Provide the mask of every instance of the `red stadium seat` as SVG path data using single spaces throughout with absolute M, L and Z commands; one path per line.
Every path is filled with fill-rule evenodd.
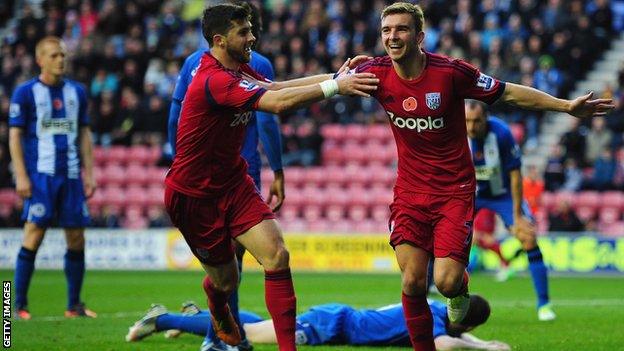
M 128 154 L 128 148 L 121 146 L 112 146 L 106 150 L 105 155 L 105 159 L 107 164 L 126 164 L 126 158 Z
M 135 185 L 142 186 L 148 184 L 150 181 L 149 176 L 147 171 L 147 167 L 137 164 L 133 163 L 128 165 L 125 172 L 126 184 L 131 185 Z
M 106 167 L 102 171 L 103 176 L 100 178 L 103 186 L 121 186 L 126 184 L 127 180 L 125 172 L 125 168 L 115 163 L 108 163 Z
M 320 167 L 314 167 L 308 168 L 304 171 L 304 181 L 306 185 L 313 185 L 320 186 L 324 185 L 326 176 L 326 172 L 324 168 Z
M 153 158 L 151 149 L 149 147 L 141 145 L 137 145 L 129 148 L 127 153 L 126 160 L 128 164 L 149 165 L 151 164 Z
M 317 220 L 309 221 L 311 220 L 306 220 L 306 232 L 317 233 L 325 233 L 330 232 L 330 227 L 329 223 L 325 220 Z
M 140 207 L 147 206 L 149 202 L 149 196 L 145 189 L 140 187 L 135 186 L 131 186 L 125 190 L 125 194 L 127 201 L 127 206 L 133 206 L 135 205 Z
M 624 237 L 624 221 L 619 221 L 606 225 L 599 231 L 606 236 L 613 237 Z
M 367 127 L 363 125 L 359 124 L 348 124 L 345 128 L 345 134 L 346 132 L 345 138 L 356 142 L 361 144 L 364 143 L 368 135 Z
M 102 166 L 106 163 L 107 159 L 107 150 L 103 147 L 99 146 L 95 146 L 93 150 L 94 162 L 94 164 L 98 166 Z
M 621 213 L 619 209 L 608 207 L 601 209 L 599 216 L 599 220 L 602 225 L 615 223 L 621 219 Z
M 145 169 L 147 173 L 147 180 L 148 184 L 164 184 L 165 177 L 168 170 L 167 168 L 163 167 L 149 167 Z
M 597 210 L 596 207 L 592 206 L 577 206 L 575 210 L 577 216 L 580 220 L 584 222 L 588 222 L 592 220 L 596 217 Z
M 377 221 L 381 222 L 385 221 L 387 224 L 388 218 L 389 220 L 390 213 L 389 206 L 387 205 L 374 205 L 371 209 L 371 218 Z
M 362 219 L 364 220 L 352 220 L 354 224 L 353 227 L 353 232 L 355 233 L 362 234 L 377 233 L 379 232 L 375 221 L 367 219 Z
M 375 140 L 380 143 L 385 144 L 392 143 L 393 137 L 391 129 L 387 124 L 374 124 L 368 126 L 367 131 L 367 135 L 371 140 Z
M 346 134 L 343 126 L 336 124 L 329 124 L 321 126 L 320 131 L 321 135 L 327 140 L 332 140 L 338 143 L 342 143 Z
M 326 206 L 325 213 L 325 218 L 326 218 L 331 221 L 339 221 L 345 218 L 345 206 L 341 204 L 330 204 Z
M 550 192 L 543 192 L 541 198 L 541 204 L 544 209 L 548 212 L 549 212 L 554 208 L 556 199 L 555 198 L 555 194 Z
M 353 221 L 356 222 L 362 221 L 368 219 L 369 215 L 367 206 L 361 205 L 351 205 L 348 207 L 347 214 L 347 218 L 348 218 Z
M 104 205 L 111 205 L 116 207 L 121 208 L 125 207 L 126 203 L 126 199 L 125 192 L 121 187 L 115 186 L 108 186 L 102 190 L 102 193 Z
M 555 203 L 567 202 L 568 203 L 572 206 L 574 206 L 574 202 L 576 197 L 576 194 L 572 192 L 562 191 L 555 193 Z
M 280 225 L 282 228 L 284 232 L 293 233 L 300 233 L 308 231 L 307 223 L 305 220 L 298 218 L 290 220 L 287 219 L 281 220 L 280 221 Z
M 577 194 L 573 204 L 571 204 L 575 207 L 584 207 L 599 208 L 601 200 L 601 193 L 594 191 L 584 191 Z
M 334 220 L 330 219 L 329 219 L 327 223 L 328 223 L 328 231 L 334 233 L 338 233 L 342 234 L 349 233 L 353 233 L 354 229 L 354 225 L 351 221 L 343 219 Z
M 322 215 L 322 210 L 320 206 L 316 205 L 308 205 L 303 208 L 302 215 L 303 219 L 304 219 L 308 222 L 313 222 L 318 221 L 321 219 Z
M 343 152 L 342 148 L 338 145 L 334 145 L 326 148 L 325 145 L 322 150 L 322 155 L 323 165 L 328 166 L 337 166 L 342 164 L 344 159 Z
M 624 193 L 619 191 L 607 191 L 602 194 L 600 202 L 602 207 L 605 208 L 605 207 L 619 209 L 624 209 Z
M 0 189 L 0 204 L 4 204 L 13 206 L 14 204 L 17 200 L 18 195 L 16 193 L 14 189 L 10 188 L 2 188 L 4 189 Z

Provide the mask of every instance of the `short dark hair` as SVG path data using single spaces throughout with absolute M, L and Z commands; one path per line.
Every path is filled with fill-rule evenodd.
M 260 42 L 260 37 L 262 30 L 262 19 L 261 14 L 259 10 L 253 3 L 245 1 L 238 1 L 234 3 L 246 9 L 250 15 L 250 21 L 252 26 L 251 31 L 253 35 L 256 39 L 256 43 Z
M 489 317 L 491 312 L 489 304 L 484 298 L 478 295 L 470 295 L 470 302 L 468 311 L 466 315 L 460 324 L 468 327 L 470 326 L 475 327 L 485 323 Z
M 465 99 L 465 104 L 469 106 L 470 109 L 476 109 L 474 108 L 480 107 L 483 113 L 483 115 L 487 117 L 488 108 L 487 104 L 479 100 L 469 99 Z
M 232 26 L 232 21 L 250 20 L 250 13 L 243 7 L 231 4 L 221 4 L 209 7 L 204 10 L 202 21 L 202 32 L 204 37 L 208 42 L 210 46 L 213 46 L 213 36 L 217 34 L 224 35 L 227 33 Z

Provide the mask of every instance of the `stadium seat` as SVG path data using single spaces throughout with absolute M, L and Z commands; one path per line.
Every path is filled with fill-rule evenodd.
M 322 157 L 323 165 L 328 166 L 338 166 L 342 164 L 344 159 L 343 158 L 343 152 L 340 146 L 336 145 L 332 145 L 330 146 L 323 146 L 322 151 Z
M 140 207 L 147 206 L 149 202 L 149 195 L 144 188 L 136 186 L 129 186 L 125 191 L 125 196 L 127 200 L 127 206 L 136 206 Z
M 106 164 L 116 164 L 118 165 L 126 163 L 126 158 L 128 154 L 127 148 L 123 146 L 112 146 L 106 150 L 105 155 L 105 160 Z
M 379 231 L 377 227 L 377 222 L 369 219 L 357 220 L 353 220 L 352 218 L 353 226 L 353 232 L 355 233 L 364 234 L 375 233 L 379 233 Z
M 18 197 L 14 189 L 10 188 L 2 188 L 4 189 L 0 189 L 0 204 L 5 204 L 13 206 L 13 204 L 17 201 L 17 197 Z
M 319 221 L 322 217 L 322 209 L 320 206 L 316 205 L 308 205 L 303 208 L 302 215 L 303 219 L 304 219 L 308 222 L 312 222 Z
M 368 134 L 367 127 L 363 125 L 354 123 L 352 124 L 348 124 L 345 128 L 345 138 L 356 142 L 362 145 L 366 141 Z
M 602 194 L 600 201 L 602 207 L 607 208 L 624 209 L 624 193 L 619 191 L 607 191 Z
M 369 139 L 374 140 L 382 144 L 391 144 L 393 140 L 392 132 L 389 126 L 385 124 L 374 124 L 368 126 L 367 131 L 367 135 Z
M 596 207 L 592 206 L 577 206 L 575 210 L 575 212 L 577 216 L 581 221 L 585 223 L 595 219 L 597 211 Z
M 125 216 L 121 219 L 121 224 L 124 228 L 133 229 L 142 229 L 147 228 L 149 223 L 147 219 L 143 215 L 141 207 L 130 206 L 125 212 Z
M 141 145 L 136 145 L 128 148 L 126 159 L 126 164 L 150 165 L 153 159 L 151 148 Z
M 110 205 L 115 206 L 119 208 L 124 208 L 126 204 L 126 200 L 125 191 L 121 187 L 117 186 L 108 186 L 102 190 L 102 193 L 104 205 Z
M 164 185 L 156 185 L 152 184 L 145 190 L 146 196 L 145 202 L 147 206 L 151 206 L 156 205 L 164 206 Z
M 354 223 L 348 220 L 342 219 L 334 220 L 330 219 L 329 218 L 327 222 L 328 226 L 328 230 L 329 232 L 342 234 L 349 233 L 349 234 L 353 233 L 354 229 Z
M 347 218 L 355 222 L 358 222 L 363 221 L 368 219 L 369 215 L 368 211 L 368 207 L 364 205 L 357 205 L 353 204 L 349 206 L 348 205 L 347 214 Z
M 133 185 L 142 186 L 150 183 L 150 179 L 148 177 L 147 167 L 134 163 L 129 164 L 125 170 L 125 184 L 129 185 Z
M 165 177 L 168 170 L 167 168 L 163 167 L 149 167 L 145 169 L 148 176 L 146 181 L 150 184 L 164 184 Z
M 602 225 L 615 223 L 621 219 L 621 213 L 619 209 L 614 208 L 610 207 L 607 207 L 600 210 L 599 217 L 600 224 Z
M 306 232 L 317 233 L 325 233 L 330 232 L 330 227 L 329 223 L 325 220 L 314 220 L 312 221 L 306 220 Z
M 122 186 L 126 184 L 127 180 L 125 172 L 125 168 L 116 163 L 108 163 L 102 170 L 103 175 L 100 179 L 103 183 L 100 185 L 107 186 Z
M 345 217 L 345 206 L 341 204 L 330 204 L 326 206 L 325 211 L 325 218 L 331 221 L 336 221 L 343 220 Z
M 624 237 L 624 221 L 618 221 L 613 223 L 603 226 L 600 231 L 603 235 L 611 237 Z
M 371 218 L 376 221 L 383 222 L 385 221 L 387 223 L 390 216 L 390 211 L 388 205 L 373 205 L 371 209 Z
M 344 139 L 346 134 L 343 126 L 336 124 L 329 124 L 321 126 L 320 130 L 320 134 L 327 140 L 332 140 L 340 144 Z
M 564 191 L 560 191 L 555 194 L 555 203 L 557 204 L 563 202 L 567 202 L 572 206 L 574 206 L 574 202 L 576 198 L 576 194 L 573 192 Z
M 102 166 L 106 163 L 107 157 L 107 150 L 103 147 L 99 146 L 95 146 L 93 150 L 94 164 L 98 166 Z
M 596 191 L 584 191 L 577 193 L 572 207 L 584 207 L 599 208 L 601 200 L 601 194 Z
M 290 220 L 288 219 L 280 220 L 280 227 L 281 225 L 283 231 L 285 232 L 292 233 L 300 233 L 305 232 L 309 229 L 307 227 L 307 223 L 305 220 L 298 218 Z
M 541 198 L 541 204 L 544 209 L 548 212 L 550 212 L 554 207 L 556 202 L 555 198 L 555 194 L 551 192 L 543 192 Z

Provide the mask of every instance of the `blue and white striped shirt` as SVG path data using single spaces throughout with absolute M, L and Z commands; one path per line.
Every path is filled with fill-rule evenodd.
M 34 78 L 18 86 L 14 92 L 11 100 L 9 117 L 9 127 L 19 127 L 24 129 L 23 145 L 26 168 L 29 174 L 35 172 L 53 175 L 62 175 L 77 180 L 80 176 L 80 164 L 79 137 L 80 127 L 88 125 L 87 106 L 87 97 L 83 88 L 79 83 L 65 78 L 58 86 L 49 86 L 45 84 L 38 78 Z

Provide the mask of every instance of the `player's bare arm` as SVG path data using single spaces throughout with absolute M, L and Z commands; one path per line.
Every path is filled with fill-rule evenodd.
M 29 198 L 32 193 L 32 186 L 26 170 L 24 158 L 24 152 L 22 144 L 23 132 L 23 128 L 11 127 L 9 131 L 9 141 L 10 153 L 15 174 L 16 192 L 21 198 Z
M 258 103 L 258 109 L 262 111 L 278 114 L 297 108 L 303 107 L 315 102 L 320 101 L 337 93 L 343 95 L 354 95 L 366 97 L 370 97 L 370 93 L 377 89 L 377 85 L 379 81 L 373 73 L 358 73 L 356 74 L 340 76 L 334 80 L 326 81 L 336 85 L 324 88 L 322 84 L 313 84 L 300 87 L 294 87 L 286 88 L 274 91 L 267 91 L 260 99 Z M 334 91 L 327 91 L 329 89 Z
M 308 85 L 317 84 L 330 79 L 346 74 L 360 64 L 373 58 L 365 55 L 359 55 L 355 57 L 347 59 L 336 73 L 322 74 L 312 76 L 293 79 L 285 81 L 278 81 L 268 82 L 256 81 L 258 85 L 263 87 L 268 90 L 280 90 L 285 88 L 300 87 Z M 244 74 L 245 78 L 249 80 L 256 80 L 252 77 Z
M 96 188 L 96 184 L 94 175 L 93 170 L 93 145 L 91 133 L 89 126 L 84 126 L 80 128 L 80 143 L 81 159 L 84 170 L 84 177 L 83 182 L 85 195 L 88 199 L 94 194 Z
M 517 237 L 523 237 L 527 235 L 532 235 L 535 231 L 534 226 L 529 219 L 524 216 L 522 211 L 523 195 L 521 169 L 516 169 L 511 171 L 510 172 L 510 184 L 512 196 L 514 224 L 510 231 Z
M 593 92 L 584 95 L 571 100 L 557 98 L 539 90 L 529 87 L 512 83 L 506 83 L 505 90 L 501 98 L 505 102 L 523 108 L 533 110 L 544 110 L 564 112 L 579 118 L 586 118 L 604 116 L 610 111 L 615 108 L 612 99 L 592 99 Z

